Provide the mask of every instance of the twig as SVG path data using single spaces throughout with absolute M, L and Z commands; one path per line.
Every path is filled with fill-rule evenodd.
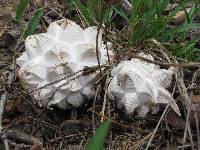
M 4 108 L 6 100 L 6 95 L 7 95 L 4 91 L 1 93 L 0 106 L 0 131 L 1 133 L 3 128 L 2 125 L 2 120 Z
M 195 117 L 196 126 L 197 130 L 197 143 L 198 141 L 197 145 L 197 149 L 200 149 L 200 141 L 199 126 L 198 115 L 193 103 L 191 103 L 191 105 L 194 111 Z M 197 73 L 199 73 L 200 69 L 199 69 L 196 71 L 195 72 L 193 75 L 191 85 L 194 85 L 194 81 L 195 82 L 197 77 Z M 190 93 L 193 94 L 193 92 Z
M 132 50 L 131 49 L 129 50 L 125 50 L 127 51 L 131 51 L 130 52 L 127 56 L 127 52 L 126 54 L 125 51 L 121 51 L 123 52 L 119 54 L 121 55 L 120 56 L 123 58 L 120 60 L 125 60 L 135 58 L 143 60 L 149 63 L 150 63 L 162 66 L 171 67 L 185 68 L 196 67 L 200 67 L 200 62 L 196 62 L 184 63 L 173 63 L 163 62 L 151 60 L 147 58 L 140 56 L 136 54 L 131 54 Z M 168 60 L 169 62 L 169 58 L 167 58 Z M 128 59 L 127 57 L 128 55 Z
M 34 118 L 30 116 L 29 117 L 29 118 L 44 125 L 45 126 L 46 126 L 57 131 L 57 132 L 61 132 L 59 130 L 59 127 L 57 126 L 44 121 Z
M 6 101 L 7 97 L 6 99 L 7 94 L 4 90 L 1 94 L 0 92 L 1 96 L 0 103 L 0 131 L 1 139 L 3 140 L 4 144 L 6 150 L 9 150 L 8 141 L 7 142 L 7 137 L 6 137 L 4 132 L 2 132 L 3 129 L 2 124 L 2 120 L 4 108 Z
M 91 67 L 85 68 L 76 72 L 72 73 L 61 78 L 57 80 L 51 82 L 40 87 L 29 92 L 29 94 L 33 93 L 34 92 L 42 89 L 57 83 L 71 77 L 76 75 L 77 74 L 81 73 L 82 71 L 82 75 L 85 75 L 96 71 L 97 66 L 93 66 L 95 67 Z M 103 66 L 99 66 L 102 67 L 106 65 L 101 65 Z
M 100 89 L 100 84 L 98 84 L 95 94 L 94 100 L 93 103 L 94 112 L 95 110 L 96 107 L 95 107 L 98 94 L 98 93 Z M 95 121 L 94 116 L 95 116 L 93 111 L 92 116 L 92 123 L 93 129 L 93 133 L 95 133 Z
M 196 62 L 198 63 L 186 63 L 178 64 L 178 63 L 174 56 L 167 51 L 167 49 L 159 42 L 154 39 L 149 40 L 151 41 L 157 45 L 160 49 L 164 51 L 163 53 L 166 54 L 166 53 L 171 56 L 171 57 L 175 63 L 175 64 L 172 65 L 175 67 L 179 67 L 179 70 L 178 68 L 175 75 L 176 79 L 176 82 L 177 80 L 179 84 L 177 84 L 178 86 L 179 91 L 182 96 L 182 97 L 185 101 L 187 110 L 186 125 L 184 133 L 183 141 L 183 145 L 184 145 L 187 133 L 188 130 L 188 132 L 192 148 L 193 150 L 194 148 L 194 146 L 192 136 L 191 130 L 189 122 L 189 115 L 191 107 L 191 96 L 190 94 L 190 98 L 189 98 L 186 87 L 185 86 L 183 78 L 183 69 L 182 71 L 181 67 L 200 67 L 200 63 Z M 167 55 L 164 56 L 168 57 Z
M 194 149 L 192 135 L 191 136 L 191 131 L 189 121 L 189 116 L 191 108 L 191 95 L 190 98 L 189 98 L 186 87 L 185 86 L 183 79 L 183 71 L 181 70 L 179 71 L 178 69 L 177 72 L 175 76 L 177 81 L 179 82 L 178 86 L 180 94 L 182 95 L 182 97 L 184 100 L 185 101 L 187 110 L 186 119 L 184 134 L 183 139 L 183 143 L 182 143 L 184 146 L 187 134 L 187 130 L 188 131 L 190 140 L 192 145 L 192 149 Z
M 46 6 L 57 14 L 63 19 L 65 19 L 65 17 L 63 16 L 50 6 L 46 3 L 45 2 L 45 6 Z
M 9 130 L 5 133 L 7 138 L 12 140 L 16 140 L 26 143 L 33 145 L 31 144 L 37 144 L 42 145 L 42 144 L 39 140 L 34 137 L 22 132 L 18 130 Z
M 103 117 L 105 119 L 110 119 L 111 121 L 112 122 L 124 128 L 130 128 L 130 127 L 121 123 L 115 121 L 106 116 L 101 115 L 103 114 L 97 113 L 97 112 L 92 109 L 94 108 L 91 108 L 87 110 L 90 111 L 99 116 Z
M 101 24 L 100 24 L 97 30 L 96 41 L 96 55 L 98 63 L 98 67 L 99 67 L 100 74 L 102 74 L 101 66 L 100 62 L 99 53 L 99 35 L 101 31 Z
M 145 149 L 145 150 L 149 150 L 148 149 L 156 133 L 159 126 L 167 111 L 170 105 L 168 104 L 165 109 L 163 113 L 162 112 L 162 116 L 161 116 L 159 121 L 158 122 L 156 127 L 153 132 L 149 141 Z
M 151 132 L 143 138 L 132 147 L 131 148 L 131 149 L 135 149 L 139 146 L 145 143 L 146 140 L 151 136 L 152 136 L 152 132 Z
M 56 138 L 48 141 L 49 142 L 55 142 L 56 141 L 65 139 L 78 136 L 83 135 L 80 133 L 76 134 L 74 134 L 61 137 Z
M 79 145 L 77 149 L 78 150 L 82 150 L 83 148 L 83 143 L 85 139 L 85 136 L 84 136 Z
M 186 150 L 184 149 L 190 149 L 191 147 L 191 145 L 181 145 L 183 146 L 179 146 L 178 145 L 177 150 L 182 149 Z
M 108 87 L 109 80 L 109 76 L 107 73 L 106 84 L 105 82 L 105 86 L 104 90 L 105 88 L 104 98 L 103 105 L 101 113 L 102 115 L 101 119 L 101 123 L 105 122 L 104 121 L 104 118 L 103 117 L 105 113 L 106 103 L 107 99 Z
M 108 32 L 106 26 L 105 28 L 105 34 L 106 42 L 105 46 L 106 44 L 106 48 L 108 60 L 109 67 L 111 65 L 109 53 L 108 44 Z
M 200 86 L 191 86 L 193 87 L 190 87 L 187 89 L 191 91 L 200 90 Z
M 40 90 L 49 86 L 57 83 L 68 78 L 77 74 L 83 71 L 84 70 L 79 70 L 81 71 L 78 71 L 74 73 L 73 73 L 61 78 L 50 83 L 46 84 L 45 85 L 31 91 L 28 93 L 30 94 L 36 91 Z
M 200 62 L 185 63 L 177 63 L 179 64 L 174 63 L 160 62 L 155 61 L 145 58 L 141 56 L 135 55 L 131 55 L 130 58 L 137 58 L 145 61 L 149 63 L 153 63 L 154 64 L 164 66 L 169 67 L 173 66 L 171 67 L 178 67 L 183 68 L 186 67 L 184 68 L 195 67 L 200 67 Z
M 112 118 L 106 117 L 108 116 L 103 116 L 103 115 L 93 110 L 94 108 L 93 107 L 87 110 L 90 111 L 99 116 L 105 118 L 103 119 L 109 120 L 107 119 L 111 120 L 111 122 L 117 125 L 122 127 L 123 128 L 131 129 L 132 130 L 139 131 L 145 133 L 150 132 L 148 131 L 140 130 L 137 128 L 133 126 L 129 126 L 116 121 L 111 119 Z
M 1 137 L 1 138 L 3 141 L 5 148 L 5 150 L 9 150 L 9 147 L 7 138 L 4 132 L 2 136 Z
M 13 63 L 14 69 L 13 67 L 14 75 L 14 80 L 16 80 L 17 74 L 17 66 L 16 59 L 17 51 L 19 50 L 17 50 L 20 43 L 22 42 L 25 31 L 26 30 L 24 30 L 17 42 L 15 47 L 14 50 L 13 59 Z
M 18 144 L 10 140 L 9 139 L 9 144 L 13 146 L 19 148 L 23 149 L 27 148 L 25 149 L 30 149 L 31 145 L 26 145 L 22 143 L 23 144 Z

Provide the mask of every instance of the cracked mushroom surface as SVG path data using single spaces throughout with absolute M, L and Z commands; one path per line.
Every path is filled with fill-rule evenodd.
M 112 76 L 110 84 L 108 89 L 110 98 L 117 101 L 118 107 L 125 108 L 125 113 L 130 114 L 132 113 L 137 109 L 139 116 L 143 117 L 152 109 L 152 113 L 158 110 L 158 104 L 167 104 L 169 103 L 173 110 L 179 114 L 180 114 L 179 109 L 177 105 L 173 99 L 171 93 L 165 89 L 170 85 L 172 78 L 174 68 L 169 68 L 168 70 L 164 69 L 160 69 L 158 65 L 148 63 L 139 59 L 134 58 L 129 61 L 123 61 L 118 64 L 111 72 L 111 76 Z M 151 55 L 147 55 L 140 53 L 139 55 L 147 58 L 153 60 L 153 58 Z

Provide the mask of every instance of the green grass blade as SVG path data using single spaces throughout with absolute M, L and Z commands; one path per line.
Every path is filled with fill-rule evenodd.
M 112 121 L 108 120 L 105 122 L 98 128 L 97 129 L 95 133 L 92 137 L 89 142 L 86 146 L 85 150 L 101 150 L 103 149 L 103 145 L 105 141 L 109 127 L 109 126 L 111 122 Z
M 25 31 L 24 36 L 26 37 L 33 34 L 36 28 L 39 23 L 41 17 L 42 17 L 44 9 L 43 11 L 43 8 L 41 8 L 37 10 L 36 11 L 34 15 L 29 22 Z
M 118 6 L 113 6 L 113 8 L 117 14 L 118 14 L 124 19 L 128 22 L 129 22 L 129 19 L 125 12 Z
M 188 24 L 185 24 L 178 26 L 174 28 L 169 31 L 166 31 L 168 32 L 164 35 L 167 37 L 168 36 L 171 40 L 173 38 L 175 34 L 185 33 L 190 30 L 194 29 L 198 29 L 199 28 L 199 24 L 197 23 L 192 23 Z
M 28 5 L 31 1 L 32 0 L 21 0 L 18 6 L 17 5 L 16 14 L 16 20 L 20 20 L 24 12 Z
M 73 0 L 73 2 L 76 7 L 81 15 L 85 21 L 87 25 L 91 25 L 95 23 L 93 22 L 96 22 L 94 15 L 90 10 L 89 8 L 82 4 L 80 0 Z

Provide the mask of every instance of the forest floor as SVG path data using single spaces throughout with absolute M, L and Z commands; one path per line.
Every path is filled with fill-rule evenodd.
M 21 27 L 20 23 L 14 20 L 15 11 L 13 2 L 8 0 L 0 0 L 0 96 L 1 100 L 0 105 L 2 105 L 4 99 L 6 101 L 3 111 L 3 116 L 0 115 L 2 130 L 0 132 L 0 136 L 1 140 L 0 145 L 0 150 L 8 150 L 4 147 L 8 144 L 10 149 L 17 150 L 25 149 L 38 150 L 42 149 L 51 150 L 63 149 L 72 150 L 83 149 L 88 140 L 92 135 L 94 131 L 100 124 L 101 117 L 100 112 L 102 108 L 102 101 L 100 100 L 94 112 L 90 109 L 93 105 L 93 100 L 77 109 L 77 119 L 71 119 L 71 110 L 63 110 L 56 108 L 47 108 L 39 107 L 31 95 L 29 95 L 26 89 L 20 81 L 18 77 L 15 73 L 16 65 L 12 61 L 24 51 L 24 40 L 19 41 L 21 34 Z M 112 119 L 113 121 L 106 140 L 105 149 L 121 150 L 144 149 L 152 136 L 153 138 L 151 144 L 149 145 L 149 149 L 193 149 L 191 148 L 198 149 L 198 137 L 195 119 L 199 122 L 200 116 L 195 118 L 195 114 L 200 114 L 200 98 L 198 96 L 199 89 L 194 89 L 193 93 L 197 96 L 192 96 L 189 90 L 186 90 L 186 94 L 193 98 L 193 101 L 197 101 L 195 105 L 195 110 L 191 110 L 188 116 L 190 124 L 189 126 L 187 121 L 187 115 L 184 115 L 184 108 L 181 103 L 186 95 L 179 94 L 178 89 L 175 93 L 175 98 L 183 115 L 180 117 L 169 108 L 165 114 L 162 114 L 166 107 L 166 105 L 161 106 L 161 111 L 156 115 L 149 114 L 144 118 L 137 118 L 125 114 L 115 106 L 117 105 L 109 101 L 105 115 Z M 54 11 L 58 12 L 64 16 L 64 9 L 61 2 L 55 1 L 53 2 L 49 2 L 44 15 L 50 21 L 59 20 L 60 16 L 56 13 Z M 198 67 L 192 67 L 188 69 L 180 69 L 185 73 L 185 77 L 180 79 L 180 88 L 191 86 L 191 81 L 196 71 L 197 74 Z M 23 23 L 30 18 L 29 11 L 33 11 L 34 7 L 41 4 L 36 0 L 36 2 L 31 5 L 25 14 L 24 17 Z M 36 31 L 37 33 L 44 32 L 44 28 L 47 28 L 45 17 L 44 17 Z M 178 84 L 178 80 L 174 79 L 172 85 Z M 17 44 L 18 54 L 15 53 Z M 198 76 L 195 84 L 198 85 Z M 185 143 L 182 142 L 185 135 Z M 200 31 L 198 35 L 200 37 Z M 172 88 L 168 90 L 172 91 Z M 154 136 L 154 131 L 156 132 Z

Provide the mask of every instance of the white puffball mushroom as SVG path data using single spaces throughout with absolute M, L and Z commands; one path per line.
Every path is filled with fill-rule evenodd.
M 160 69 L 158 65 L 148 63 L 139 59 L 134 58 L 129 61 L 123 61 L 118 64 L 111 72 L 111 76 L 112 76 L 110 84 L 108 88 L 110 98 L 117 101 L 119 107 L 124 106 L 127 114 L 130 114 L 134 112 L 136 108 L 139 115 L 143 117 L 150 111 L 148 110 L 154 109 L 154 105 L 156 110 L 151 110 L 154 112 L 158 110 L 156 104 L 167 104 L 169 103 L 172 108 L 176 113 L 180 115 L 179 109 L 177 105 L 173 99 L 172 96 L 166 89 L 170 84 L 172 77 L 173 73 L 173 68 L 169 68 L 168 70 L 164 69 Z M 150 55 L 146 55 L 140 52 L 139 56 L 140 55 L 147 58 L 153 61 L 153 57 Z M 137 108 L 140 107 L 140 109 Z
M 63 77 L 76 72 L 84 69 L 84 67 L 88 67 L 97 66 L 98 64 L 96 53 L 96 45 L 97 27 L 90 27 L 83 29 L 78 25 L 76 23 L 69 20 L 64 19 L 56 22 L 51 23 L 47 30 L 47 32 L 39 34 L 28 36 L 25 42 L 25 51 L 17 60 L 17 64 L 20 66 L 19 75 L 25 79 L 29 85 L 30 91 L 50 83 Z M 61 108 L 66 109 L 70 103 L 75 107 L 79 107 L 84 101 L 86 97 L 93 97 L 95 94 L 92 81 L 95 77 L 98 71 L 97 72 L 82 76 L 76 79 L 70 80 L 73 77 L 70 77 L 57 83 L 39 90 L 35 91 L 33 94 L 38 101 L 39 105 L 46 105 L 57 104 Z M 102 41 L 102 35 L 103 31 L 100 30 L 98 38 L 98 48 L 99 60 L 101 64 L 105 64 L 108 60 L 106 47 Z M 108 50 L 109 55 L 113 55 L 112 51 Z

